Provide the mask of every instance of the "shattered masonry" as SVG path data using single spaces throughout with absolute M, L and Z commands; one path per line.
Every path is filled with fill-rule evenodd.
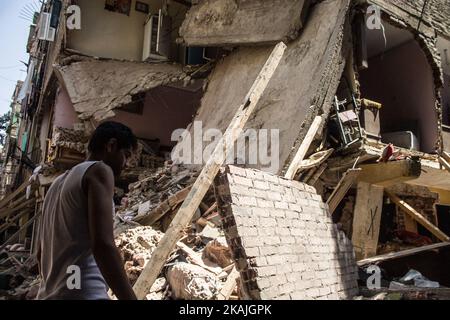
M 311 186 L 294 181 L 291 181 L 259 171 L 229 166 L 217 178 L 216 189 L 226 237 L 240 273 L 245 299 L 347 299 L 357 295 L 357 271 L 353 248 L 350 241 L 342 231 L 338 231 L 332 222 L 326 206 Z

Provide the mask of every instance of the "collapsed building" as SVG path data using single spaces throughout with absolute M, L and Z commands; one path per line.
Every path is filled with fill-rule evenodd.
M 36 227 L 46 190 L 57 175 L 83 161 L 89 135 L 101 121 L 114 120 L 130 126 L 139 139 L 139 149 L 116 186 L 116 235 L 130 281 L 135 284 L 149 263 L 164 234 L 171 234 L 171 226 L 209 158 L 195 165 L 173 162 L 171 156 L 184 147 L 173 132 L 183 127 L 193 137 L 196 129 L 226 131 L 280 41 L 287 46 L 243 129 L 277 130 L 279 141 L 268 145 L 268 153 L 276 156 L 279 166 L 259 162 L 246 165 L 249 154 L 236 166 L 223 166 L 174 246 L 165 248 L 164 267 L 145 293 L 147 299 L 347 299 L 363 294 L 358 289 L 358 271 L 376 262 L 394 279 L 414 268 L 444 286 L 450 286 L 449 276 L 443 271 L 448 267 L 450 226 L 450 56 L 450 5 L 444 1 L 324 0 L 279 0 L 129 1 L 128 6 L 118 6 L 115 1 L 55 0 L 46 2 L 30 30 L 28 75 L 22 87 L 21 118 L 15 144 L 21 146 L 14 178 L 8 180 L 9 191 L 0 202 L 3 278 L 23 285 L 13 292 L 30 296 L 38 281 L 33 278 L 35 241 L 40 231 Z M 246 146 L 257 143 L 258 136 L 247 135 Z M 193 146 L 203 155 L 207 145 Z

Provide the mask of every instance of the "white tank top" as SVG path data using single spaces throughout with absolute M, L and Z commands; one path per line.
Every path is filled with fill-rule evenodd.
M 41 283 L 37 299 L 48 300 L 58 299 L 93 300 L 109 299 L 107 292 L 108 288 L 92 254 L 88 224 L 87 198 L 82 188 L 82 180 L 87 170 L 97 162 L 93 161 L 86 161 L 74 167 L 56 179 L 48 190 L 43 206 L 43 214 L 41 218 L 39 230 L 41 254 Z

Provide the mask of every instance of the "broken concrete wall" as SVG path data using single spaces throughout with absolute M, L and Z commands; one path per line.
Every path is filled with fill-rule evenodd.
M 353 248 L 348 238 L 333 225 L 327 207 L 312 187 L 296 181 L 292 181 L 252 169 L 244 169 L 231 166 L 222 170 L 216 181 L 216 191 L 218 199 L 219 211 L 222 217 L 225 234 L 238 270 L 241 276 L 242 289 L 248 299 L 345 299 L 357 294 L 357 270 Z
M 303 24 L 303 20 L 309 8 L 310 0 L 275 0 L 271 1 L 261 0 L 205 0 L 190 9 L 180 30 L 180 34 L 187 46 L 215 46 L 234 45 L 267 44 L 282 41 L 290 41 L 296 38 Z
M 344 33 L 348 36 L 349 32 L 343 32 L 347 16 L 349 1 L 326 0 L 313 7 L 300 37 L 289 44 L 284 56 L 246 127 L 258 129 L 280 130 L 279 152 L 280 168 L 267 167 L 259 163 L 258 168 L 273 173 L 279 172 L 288 160 L 294 156 L 312 121 L 322 110 L 330 107 L 342 73 L 350 44 L 344 41 Z M 202 104 L 194 121 L 203 121 L 203 129 L 215 128 L 224 131 L 239 107 L 269 55 L 273 47 L 259 47 L 255 48 L 240 48 L 231 54 L 218 64 L 210 77 L 207 91 L 202 100 Z M 274 147 L 268 151 L 278 152 Z
M 60 84 L 64 86 L 68 93 L 74 108 L 81 120 L 86 120 L 92 117 L 96 122 L 115 116 L 114 109 L 119 108 L 134 101 L 136 95 L 161 85 L 177 82 L 186 78 L 181 66 L 176 64 L 162 63 L 155 64 L 93 59 L 72 55 L 55 68 Z
M 435 0 L 429 1 L 425 9 L 423 18 L 421 15 L 424 5 L 424 0 L 417 1 L 407 0 L 396 0 L 392 1 L 384 0 L 368 0 L 367 3 L 379 5 L 382 10 L 382 16 L 384 20 L 397 27 L 411 31 L 422 49 L 432 69 L 434 81 L 436 101 L 435 102 L 435 109 L 438 121 L 438 140 L 435 148 L 439 151 L 443 149 L 444 145 L 442 134 L 442 111 L 441 90 L 444 84 L 442 70 L 441 57 L 437 48 L 437 33 L 447 37 L 450 35 L 448 27 L 446 27 L 448 19 L 450 15 L 449 5 L 441 2 L 441 0 Z

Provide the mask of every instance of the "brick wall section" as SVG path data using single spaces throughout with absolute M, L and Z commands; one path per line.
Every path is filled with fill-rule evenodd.
M 241 276 L 242 291 L 246 299 L 294 299 L 347 299 L 357 294 L 357 269 L 352 245 L 342 232 L 338 232 L 329 215 L 327 208 L 314 188 L 299 182 L 288 180 L 256 170 L 230 166 L 221 170 L 215 182 L 215 189 L 227 241 L 232 251 L 236 266 Z

